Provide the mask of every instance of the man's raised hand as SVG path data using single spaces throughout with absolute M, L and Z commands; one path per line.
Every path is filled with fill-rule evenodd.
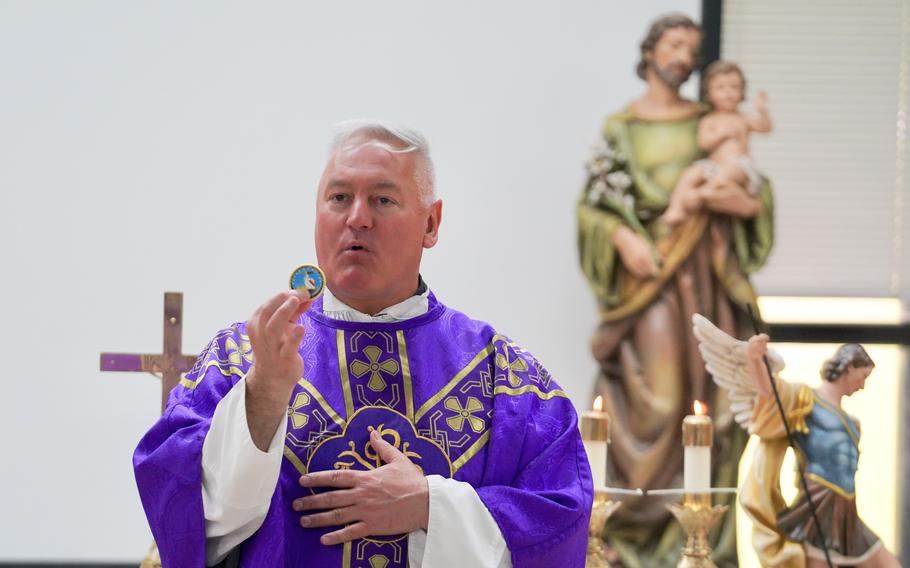
M 377 431 L 372 431 L 370 441 L 385 465 L 370 471 L 344 470 L 314 472 L 300 477 L 300 484 L 305 487 L 331 487 L 335 490 L 301 498 L 292 502 L 295 511 L 324 510 L 318 513 L 303 515 L 300 522 L 303 527 L 321 527 L 347 525 L 340 529 L 322 536 L 321 544 L 332 545 L 366 537 L 405 534 L 421 528 L 427 529 L 429 508 L 429 491 L 426 479 L 419 469 L 401 452 L 382 438 Z
M 257 309 L 248 321 L 247 328 L 253 352 L 253 365 L 246 377 L 246 389 L 247 417 L 251 437 L 256 446 L 263 451 L 267 449 L 280 420 L 286 416 L 287 404 L 294 386 L 303 374 L 303 362 L 298 352 L 305 331 L 303 326 L 296 324 L 298 317 L 309 308 L 312 302 L 306 294 L 296 291 L 286 291 L 278 294 Z
M 288 391 L 302 377 L 303 363 L 299 355 L 298 350 L 304 335 L 304 328 L 296 323 L 298 316 L 308 309 L 312 301 L 303 299 L 303 295 L 296 291 L 286 291 L 278 294 L 257 309 L 249 320 L 247 328 L 254 355 L 255 380 L 273 382 L 285 386 Z

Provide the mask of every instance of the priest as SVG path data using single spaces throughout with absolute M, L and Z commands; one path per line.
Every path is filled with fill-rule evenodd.
M 165 567 L 212 566 L 228 561 L 254 567 L 311 566 L 318 567 L 583 566 L 593 487 L 572 404 L 543 366 L 527 351 L 491 327 L 439 302 L 419 275 L 422 251 L 436 244 L 443 206 L 434 191 L 433 168 L 425 139 L 418 133 L 369 120 L 340 124 L 318 189 L 315 226 L 317 258 L 326 275 L 326 293 L 313 303 L 303 292 L 282 292 L 264 303 L 248 320 L 219 331 L 169 397 L 164 414 L 141 441 L 134 455 L 134 469 L 143 504 Z

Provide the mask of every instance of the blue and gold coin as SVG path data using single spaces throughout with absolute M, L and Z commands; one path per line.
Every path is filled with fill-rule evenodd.
M 306 291 L 311 299 L 316 299 L 322 294 L 325 284 L 325 275 L 318 266 L 310 264 L 304 264 L 295 269 L 292 273 L 290 279 L 290 288 L 294 290 L 301 290 Z

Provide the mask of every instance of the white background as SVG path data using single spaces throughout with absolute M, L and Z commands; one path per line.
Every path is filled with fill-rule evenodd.
M 428 135 L 437 164 L 438 188 L 445 202 L 440 244 L 426 255 L 422 274 L 443 302 L 493 324 L 539 357 L 579 405 L 585 405 L 595 369 L 587 344 L 596 321 L 595 304 L 577 266 L 574 206 L 583 176 L 582 164 L 604 118 L 643 90 L 634 73 L 639 43 L 653 17 L 677 9 L 697 17 L 699 2 L 541 2 L 369 2 L 357 3 L 111 2 L 5 2 L 0 5 L 0 267 L 0 342 L 5 354 L 0 412 L 0 559 L 138 560 L 151 540 L 134 485 L 130 461 L 134 446 L 158 415 L 159 381 L 148 375 L 98 372 L 99 352 L 160 352 L 163 291 L 185 292 L 184 353 L 196 353 L 219 328 L 247 317 L 257 305 L 285 286 L 292 267 L 315 259 L 312 242 L 313 195 L 333 123 L 351 117 L 376 117 L 412 125 Z

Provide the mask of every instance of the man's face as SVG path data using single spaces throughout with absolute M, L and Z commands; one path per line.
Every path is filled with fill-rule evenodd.
M 736 111 L 739 104 L 744 99 L 742 77 L 737 72 L 730 72 L 716 75 L 710 79 L 707 89 L 707 98 L 709 102 L 715 110 L 730 112 Z
M 413 294 L 416 289 L 422 250 L 435 245 L 441 216 L 441 201 L 427 208 L 423 203 L 414 178 L 418 159 L 411 153 L 393 153 L 366 138 L 356 136 L 330 157 L 321 179 L 317 199 L 315 236 L 318 262 L 326 274 L 327 285 L 338 298 L 362 311 L 376 312 Z
M 675 27 L 666 30 L 656 42 L 653 52 L 645 55 L 649 57 L 650 67 L 658 77 L 668 86 L 676 90 L 689 78 L 694 68 L 702 35 L 695 29 L 684 27 Z

